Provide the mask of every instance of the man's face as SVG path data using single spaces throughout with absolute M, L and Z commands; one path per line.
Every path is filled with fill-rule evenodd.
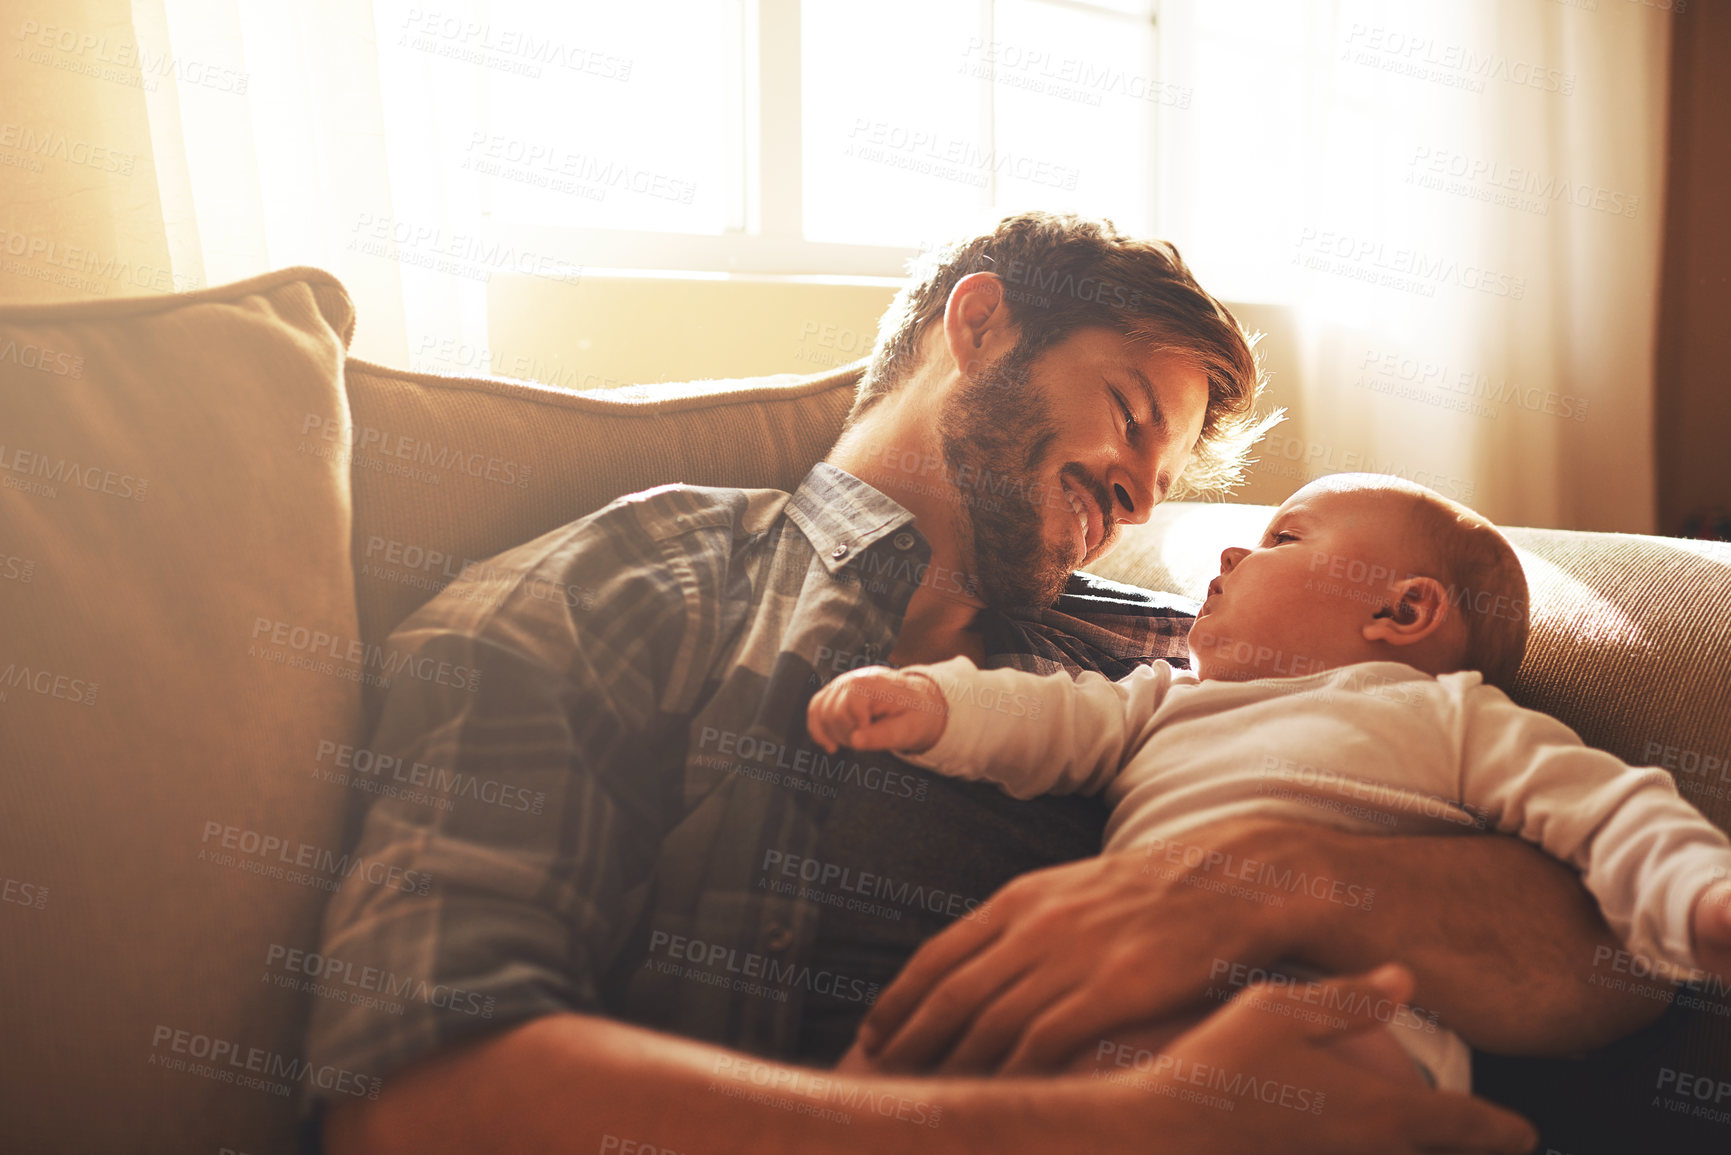
M 1208 397 L 1206 375 L 1174 353 L 1145 351 L 1112 329 L 1092 328 L 1077 331 L 1027 364 L 1015 351 L 975 373 L 949 396 L 938 417 L 944 455 L 958 490 L 958 522 L 985 600 L 1000 609 L 1049 606 L 1061 592 L 1070 572 L 1106 555 L 1117 543 L 1122 522 L 1144 523 L 1183 469 L 1202 428 Z

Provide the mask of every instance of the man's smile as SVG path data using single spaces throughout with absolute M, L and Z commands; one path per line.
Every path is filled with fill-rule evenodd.
M 1081 556 L 1085 558 L 1093 552 L 1105 536 L 1105 523 L 1103 514 L 1094 498 L 1082 487 L 1069 477 L 1064 477 L 1061 483 L 1082 539 Z

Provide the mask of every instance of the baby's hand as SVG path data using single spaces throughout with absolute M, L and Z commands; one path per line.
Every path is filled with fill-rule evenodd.
M 831 754 L 843 744 L 860 750 L 896 750 L 917 753 L 927 750 L 940 739 L 947 723 L 948 706 L 937 684 L 924 674 L 902 672 L 889 667 L 871 667 L 845 672 L 818 691 L 808 706 L 807 727 L 813 738 Z
M 1703 891 L 1696 901 L 1691 918 L 1698 965 L 1722 978 L 1731 978 L 1731 879 L 1722 878 Z

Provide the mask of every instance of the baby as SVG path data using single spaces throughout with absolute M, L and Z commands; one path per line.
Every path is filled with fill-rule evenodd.
M 1633 952 L 1731 977 L 1731 842 L 1679 796 L 1668 772 L 1628 767 L 1545 714 L 1516 706 L 1496 685 L 1508 686 L 1525 650 L 1527 585 L 1514 549 L 1486 518 L 1423 487 L 1386 476 L 1332 475 L 1303 487 L 1278 509 L 1256 549 L 1228 548 L 1189 634 L 1194 673 L 1156 662 L 1115 683 L 1096 673 L 1039 675 L 1010 670 L 978 671 L 966 657 L 926 666 L 864 668 L 839 676 L 811 699 L 807 729 L 824 748 L 889 749 L 911 762 L 949 775 L 996 782 L 1012 796 L 1101 791 L 1112 806 L 1104 850 L 1160 850 L 1188 829 L 1232 816 L 1279 816 L 1369 833 L 1412 834 L 1489 830 L 1520 836 L 1579 869 L 1610 925 Z M 1388 1031 L 1425 1080 L 1446 1091 L 1470 1089 L 1469 1054 L 1459 1038 L 1413 1016 Z M 1387 1071 L 1386 1055 L 1361 1058 Z

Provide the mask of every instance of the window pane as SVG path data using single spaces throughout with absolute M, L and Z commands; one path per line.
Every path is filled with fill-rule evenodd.
M 845 0 L 804 0 L 801 13 L 803 117 L 804 229 L 807 239 L 832 242 L 916 246 L 973 226 L 988 205 L 990 139 L 981 87 L 965 73 L 964 50 L 981 39 L 978 3 L 923 0 L 878 0 L 866 6 Z
M 1160 84 L 1154 72 L 1153 25 L 1148 19 L 1085 11 L 1034 0 L 996 0 L 995 37 L 971 62 L 975 74 L 992 89 L 997 130 L 997 205 L 1003 213 L 1034 208 L 1075 210 L 1089 216 L 1109 216 L 1126 231 L 1148 233 L 1153 227 L 1153 115 L 1159 102 L 1179 102 L 1185 94 Z
M 1147 232 L 1153 224 L 1153 124 L 1157 103 L 1178 98 L 1154 76 L 1153 25 L 1147 16 L 1032 0 L 997 0 L 993 3 L 895 0 L 865 8 L 832 0 L 803 0 L 805 234 L 812 240 L 916 246 L 980 227 L 984 218 L 1037 207 L 1113 217 L 1125 229 Z
M 1163 226 L 1182 239 L 1186 257 L 1214 291 L 1239 300 L 1290 300 L 1304 292 L 1305 275 L 1291 264 L 1294 237 L 1316 212 L 1355 192 L 1350 182 L 1317 201 L 1318 177 L 1342 159 L 1318 156 L 1308 127 L 1320 101 L 1326 101 L 1317 66 L 1313 7 L 1282 0 L 1212 0 L 1192 5 L 1188 35 L 1171 46 L 1179 67 L 1206 89 L 1194 110 L 1169 122 L 1169 169 L 1165 175 Z M 1367 131 L 1353 140 L 1361 150 L 1381 134 Z
M 388 0 L 375 0 L 386 79 L 401 78 L 400 90 L 425 116 L 446 91 L 472 96 L 479 110 L 461 131 L 444 131 L 433 164 L 459 202 L 473 198 L 482 211 L 501 221 L 717 234 L 735 222 L 742 133 L 741 15 L 738 4 L 712 0 L 663 0 L 639 6 L 592 0 L 551 5 L 528 0 L 446 5 L 434 9 Z
M 1155 7 L 1155 0 L 1076 0 L 1088 7 L 1102 9 L 1119 14 L 1142 17 L 1145 21 L 1153 18 Z

